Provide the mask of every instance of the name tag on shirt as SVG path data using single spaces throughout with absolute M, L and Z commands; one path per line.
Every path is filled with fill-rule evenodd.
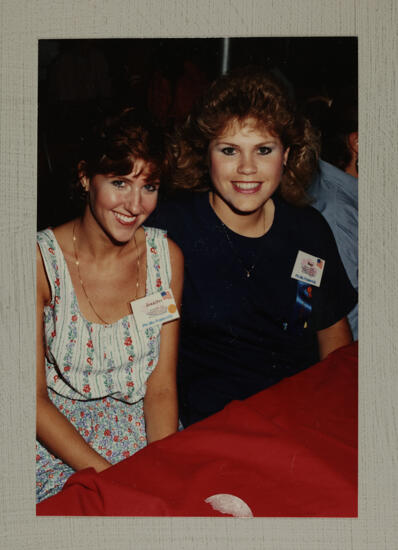
M 157 292 L 134 301 L 130 303 L 137 326 L 138 330 L 144 330 L 150 327 L 162 324 L 180 318 L 171 289 L 166 290 Z
M 319 287 L 321 282 L 322 277 L 325 264 L 325 260 L 316 257 L 302 251 L 298 251 L 297 257 L 292 271 L 291 278 Z

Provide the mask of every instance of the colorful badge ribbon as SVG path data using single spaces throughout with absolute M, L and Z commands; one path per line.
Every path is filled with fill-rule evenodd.
M 294 306 L 290 323 L 290 328 L 296 332 L 301 333 L 307 328 L 308 320 L 312 310 L 312 286 L 301 281 L 297 281 L 297 286 L 296 301 Z

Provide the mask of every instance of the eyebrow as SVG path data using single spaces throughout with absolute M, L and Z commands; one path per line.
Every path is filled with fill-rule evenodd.
M 263 141 L 258 143 L 253 146 L 254 148 L 266 145 L 272 144 L 276 144 L 277 142 L 276 140 L 271 138 L 271 139 Z M 216 145 L 226 145 L 235 147 L 239 147 L 239 145 L 235 143 L 227 141 L 225 141 L 221 139 L 217 140 L 216 141 Z
M 140 169 L 139 172 L 131 177 L 130 178 L 130 174 L 122 174 L 124 175 L 110 173 L 107 177 L 111 178 L 112 179 L 118 179 L 130 182 L 139 177 L 142 176 L 146 179 L 151 176 L 151 172 L 149 170 L 147 174 L 144 169 Z

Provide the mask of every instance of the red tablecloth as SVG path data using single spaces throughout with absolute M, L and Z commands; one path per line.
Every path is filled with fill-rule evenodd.
M 37 515 L 172 516 L 226 516 L 212 508 L 204 499 L 216 494 L 232 494 L 246 502 L 255 517 L 357 517 L 357 345 L 353 344 L 335 352 L 322 362 L 244 401 L 231 403 L 221 412 L 161 441 L 152 444 L 120 463 L 99 474 L 90 468 L 74 474 L 59 494 L 49 498 L 37 506 Z

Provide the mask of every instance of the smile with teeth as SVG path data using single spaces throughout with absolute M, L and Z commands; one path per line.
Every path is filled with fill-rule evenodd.
M 232 184 L 237 191 L 239 192 L 248 193 L 252 193 L 257 191 L 261 186 L 261 182 L 255 181 L 257 182 L 246 182 L 232 181 Z
M 120 223 L 129 225 L 134 223 L 137 217 L 138 216 L 130 216 L 121 214 L 117 212 L 113 212 L 116 218 Z

